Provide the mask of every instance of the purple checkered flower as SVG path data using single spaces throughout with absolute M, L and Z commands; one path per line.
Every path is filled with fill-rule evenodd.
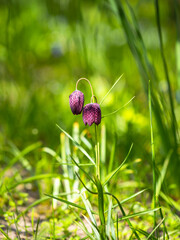
M 81 113 L 84 105 L 84 95 L 81 91 L 77 90 L 73 92 L 69 97 L 69 101 L 71 110 L 74 115 L 77 115 Z
M 94 122 L 97 125 L 99 125 L 101 121 L 101 110 L 99 104 L 95 103 L 91 103 L 86 105 L 85 106 L 83 109 L 83 121 L 86 126 L 88 124 L 90 127 Z

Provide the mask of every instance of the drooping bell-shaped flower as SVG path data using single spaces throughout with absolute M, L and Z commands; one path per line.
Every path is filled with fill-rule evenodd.
M 83 109 L 83 121 L 86 126 L 88 124 L 90 127 L 94 122 L 97 125 L 99 125 L 101 121 L 101 110 L 99 104 L 95 103 L 91 103 L 86 105 L 85 106 Z
M 81 113 L 84 105 L 84 95 L 81 91 L 77 90 L 75 90 L 69 97 L 69 102 L 71 110 L 74 115 L 77 115 Z

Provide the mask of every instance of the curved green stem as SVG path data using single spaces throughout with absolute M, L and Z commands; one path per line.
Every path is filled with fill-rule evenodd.
M 92 95 L 92 98 L 90 99 L 94 99 L 93 89 L 91 84 L 89 80 L 86 78 L 82 78 L 78 79 L 78 81 L 76 83 L 76 90 L 78 90 L 77 87 L 78 87 L 78 83 L 82 80 L 84 80 L 88 82 L 90 86 Z

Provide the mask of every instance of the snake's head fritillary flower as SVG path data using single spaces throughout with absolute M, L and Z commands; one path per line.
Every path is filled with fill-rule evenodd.
M 88 124 L 90 127 L 94 122 L 97 125 L 99 125 L 101 121 L 101 110 L 99 104 L 95 103 L 91 103 L 86 105 L 85 106 L 83 109 L 83 121 L 86 126 Z
M 74 115 L 77 115 L 81 113 L 84 105 L 84 95 L 81 91 L 77 90 L 75 90 L 69 97 L 69 102 L 71 110 Z

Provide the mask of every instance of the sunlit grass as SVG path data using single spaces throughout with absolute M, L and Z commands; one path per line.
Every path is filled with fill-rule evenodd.
M 19 1 L 1 2 L 0 9 L 0 143 L 0 239 L 39 239 L 44 238 L 59 239 L 94 239 L 105 238 L 105 234 L 111 239 L 169 239 L 179 239 L 179 187 L 180 183 L 179 164 L 179 82 L 179 12 L 180 6 L 177 0 L 173 1 L 175 8 L 169 8 L 169 4 L 158 1 L 120 1 L 116 0 L 102 1 L 67 1 L 34 1 L 27 2 Z M 69 108 L 68 95 L 75 90 L 75 82 L 82 76 L 90 79 L 101 106 L 103 118 L 99 132 L 96 146 L 99 146 L 100 164 L 97 162 L 94 146 L 96 140 L 94 128 L 84 126 L 80 116 L 72 116 Z M 86 93 L 85 103 L 89 103 L 90 95 L 88 87 L 83 83 L 78 87 Z M 100 180 L 92 178 L 98 165 L 99 169 Z M 151 92 L 149 100 L 150 110 L 148 106 L 148 91 L 149 79 L 151 83 Z M 151 113 L 151 128 L 149 124 L 149 109 Z

